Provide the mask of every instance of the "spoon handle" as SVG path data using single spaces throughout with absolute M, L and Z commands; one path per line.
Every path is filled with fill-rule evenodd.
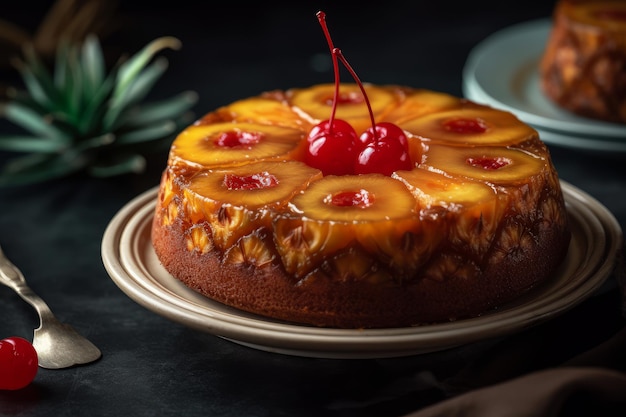
M 24 300 L 34 307 L 39 314 L 41 322 L 53 316 L 53 315 L 48 305 L 28 286 L 22 273 L 5 255 L 0 246 L 0 283 L 1 283 L 11 288 Z

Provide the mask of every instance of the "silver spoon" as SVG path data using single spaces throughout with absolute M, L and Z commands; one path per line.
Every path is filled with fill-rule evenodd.
M 23 275 L 19 269 L 7 259 L 0 246 L 0 282 L 16 291 L 19 296 L 34 307 L 40 316 L 40 326 L 34 330 L 33 345 L 37 353 L 40 368 L 59 369 L 93 362 L 101 357 L 101 351 L 87 339 L 82 336 L 71 326 L 60 322 L 54 315 L 46 303 L 29 288 Z

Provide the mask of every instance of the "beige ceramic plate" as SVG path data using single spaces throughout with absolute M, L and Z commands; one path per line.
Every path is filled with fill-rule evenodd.
M 573 236 L 568 255 L 557 274 L 547 283 L 513 304 L 477 318 L 420 327 L 361 330 L 326 329 L 275 321 L 234 309 L 206 298 L 185 287 L 164 270 L 153 251 L 150 238 L 150 227 L 156 202 L 157 188 L 148 190 L 131 201 L 116 214 L 106 229 L 102 243 L 102 256 L 105 268 L 118 287 L 140 305 L 176 322 L 248 346 L 267 351 L 300 356 L 328 358 L 375 358 L 405 356 L 437 351 L 514 332 L 549 319 L 571 308 L 596 292 L 613 270 L 617 253 L 622 243 L 622 231 L 614 216 L 601 204 L 585 193 L 566 183 L 562 184 L 572 224 Z

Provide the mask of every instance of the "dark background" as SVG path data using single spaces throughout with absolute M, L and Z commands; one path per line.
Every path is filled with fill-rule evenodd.
M 201 113 L 243 97 L 254 95 L 267 90 L 304 86 L 333 80 L 326 41 L 315 16 L 317 10 L 324 10 L 335 45 L 341 49 L 363 81 L 378 83 L 393 83 L 432 89 L 461 95 L 461 70 L 468 52 L 480 40 L 498 29 L 515 23 L 550 15 L 554 1 L 508 2 L 487 0 L 465 1 L 409 1 L 389 0 L 371 4 L 335 1 L 275 1 L 250 3 L 179 0 L 167 2 L 152 2 L 130 0 L 115 2 L 117 13 L 102 41 L 112 58 L 123 52 L 130 53 L 137 51 L 151 40 L 161 36 L 174 36 L 182 40 L 183 50 L 163 52 L 170 58 L 170 68 L 160 85 L 158 94 L 167 95 L 186 89 L 196 90 L 201 96 L 197 109 Z M 34 30 L 48 9 L 50 2 L 27 0 L 12 3 L 0 12 L 0 17 Z

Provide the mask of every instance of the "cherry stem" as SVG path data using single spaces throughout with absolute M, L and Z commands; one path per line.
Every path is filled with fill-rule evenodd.
M 361 91 L 367 106 L 372 126 L 374 141 L 378 142 L 378 135 L 376 131 L 375 125 L 375 121 L 372 108 L 366 92 L 364 87 L 361 81 L 356 73 L 346 59 L 342 52 L 339 48 L 334 48 L 332 51 L 333 56 L 338 57 L 352 76 L 359 87 Z
M 322 11 L 318 11 L 316 15 L 321 26 L 327 41 L 330 50 L 333 63 L 334 74 L 335 80 L 334 96 L 333 100 L 331 114 L 329 120 L 328 134 L 332 133 L 333 126 L 333 122 L 335 117 L 337 105 L 339 97 L 339 92 L 340 78 L 338 61 L 337 57 L 333 52 L 335 48 L 332 41 L 326 22 L 326 14 Z

